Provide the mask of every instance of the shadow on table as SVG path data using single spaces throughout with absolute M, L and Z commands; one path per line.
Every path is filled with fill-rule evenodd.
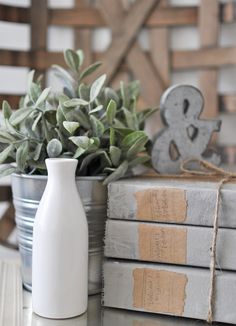
M 205 326 L 210 325 L 203 321 L 198 320 L 176 317 L 153 314 L 123 310 L 119 309 L 107 308 L 101 308 L 101 295 L 89 296 L 88 311 L 81 316 L 75 318 L 60 320 L 56 320 L 43 318 L 33 313 L 32 316 L 32 322 L 31 326 Z M 231 325 L 229 324 L 225 324 L 213 323 L 213 325 Z

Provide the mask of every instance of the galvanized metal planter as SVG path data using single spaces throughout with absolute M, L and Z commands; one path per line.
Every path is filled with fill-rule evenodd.
M 103 177 L 97 176 L 95 177 L 76 177 L 76 183 L 85 209 L 88 222 L 89 230 L 89 295 L 101 292 L 101 273 L 103 254 L 103 245 L 104 229 L 107 211 L 107 187 L 102 185 Z M 26 289 L 31 290 L 32 255 L 32 245 L 33 227 L 34 219 L 38 205 L 47 183 L 47 176 L 30 175 L 12 174 L 12 183 L 13 199 L 16 212 L 15 215 L 18 232 L 19 247 L 22 263 L 22 269 L 23 283 Z

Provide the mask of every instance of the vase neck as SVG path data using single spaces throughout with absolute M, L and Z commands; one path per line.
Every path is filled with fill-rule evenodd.
M 75 180 L 75 175 L 76 169 L 78 162 L 76 159 L 58 158 L 54 158 L 56 159 L 46 159 L 46 163 L 48 174 L 48 181 L 59 181 L 64 183 L 65 182 L 71 182 Z

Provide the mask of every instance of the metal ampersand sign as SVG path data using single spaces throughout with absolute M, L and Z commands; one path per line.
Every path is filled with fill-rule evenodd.
M 220 165 L 220 156 L 211 149 L 207 148 L 211 139 L 213 131 L 214 132 L 220 131 L 221 121 L 217 120 L 218 121 L 198 119 L 203 109 L 204 101 L 202 94 L 197 88 L 187 85 L 177 85 L 167 89 L 161 99 L 160 108 L 161 118 L 165 126 L 154 138 L 152 153 L 152 164 L 155 170 L 160 173 L 173 174 L 180 173 L 180 168 L 181 162 L 190 158 L 203 159 L 208 161 L 216 165 Z M 189 168 L 195 168 L 194 165 Z

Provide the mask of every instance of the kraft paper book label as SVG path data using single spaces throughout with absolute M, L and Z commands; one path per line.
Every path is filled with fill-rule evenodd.
M 137 207 L 136 219 L 142 220 L 165 221 L 172 222 L 184 222 L 186 218 L 187 209 L 187 205 L 185 193 L 185 190 L 181 189 L 165 188 L 160 188 L 156 189 L 148 189 L 136 192 L 135 195 Z
M 144 224 L 140 224 L 138 228 L 139 250 L 139 258 L 143 260 L 157 262 L 170 262 L 176 264 L 186 264 L 187 238 L 187 228 L 175 228 L 161 227 L 150 225 Z
M 134 287 L 133 290 L 133 307 L 144 310 L 152 312 L 156 312 L 172 314 L 182 316 L 184 311 L 185 299 L 185 290 L 187 282 L 187 277 L 185 274 L 163 270 L 158 270 L 146 268 L 136 268 L 133 272 Z

